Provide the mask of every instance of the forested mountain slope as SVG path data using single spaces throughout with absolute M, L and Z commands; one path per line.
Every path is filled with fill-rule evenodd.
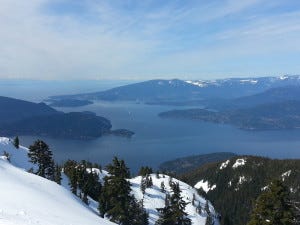
M 300 200 L 300 160 L 295 159 L 277 160 L 266 158 L 250 156 L 238 156 L 224 162 L 208 164 L 182 176 L 183 180 L 199 189 L 200 193 L 204 194 L 213 204 L 222 217 L 222 224 L 231 225 L 245 225 L 249 220 L 249 216 L 251 212 L 254 201 L 264 189 L 269 185 L 272 180 L 277 179 L 283 180 L 285 185 L 289 187 L 293 199 Z

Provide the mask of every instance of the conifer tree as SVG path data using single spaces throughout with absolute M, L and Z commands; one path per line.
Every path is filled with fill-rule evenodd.
M 149 217 L 147 212 L 146 211 L 143 207 L 143 205 L 142 201 L 138 202 L 135 198 L 132 198 L 130 204 L 129 213 L 131 214 L 129 215 L 130 221 L 130 225 L 146 225 L 150 222 L 148 222 L 148 217 Z
M 10 161 L 10 154 L 8 152 L 4 151 L 3 154 L 6 158 L 9 163 Z
M 206 220 L 205 225 L 214 225 L 214 221 L 211 215 L 212 214 L 208 214 L 206 218 Z
M 151 167 L 145 166 L 147 167 L 141 167 L 138 173 L 139 176 L 143 176 L 144 177 L 151 174 L 152 172 L 153 174 L 153 171 Z
M 140 221 L 136 217 L 137 205 L 133 196 L 130 194 L 131 190 L 129 181 L 126 180 L 130 175 L 129 170 L 126 166 L 124 161 L 119 159 L 115 157 L 112 163 L 107 166 L 107 170 L 111 176 L 106 176 L 104 179 L 104 185 L 103 185 L 99 200 L 99 212 L 102 217 L 106 216 L 113 222 L 124 225 L 130 225 L 135 221 L 136 225 L 138 225 L 137 221 Z M 141 223 L 141 225 L 145 223 Z
M 202 214 L 202 208 L 200 200 L 196 209 L 198 214 Z
M 282 180 L 274 180 L 269 186 L 266 191 L 265 191 L 259 196 L 257 200 L 248 225 L 290 225 L 295 224 L 295 217 L 292 206 L 288 203 L 290 202 L 288 189 L 284 186 Z
M 54 180 L 54 162 L 52 158 L 52 151 L 50 150 L 48 145 L 44 142 L 40 140 L 38 140 L 34 142 L 34 144 L 29 147 L 28 157 L 29 157 L 31 163 L 38 165 L 38 170 L 34 173 L 40 176 L 44 177 L 50 180 Z
M 61 183 L 62 178 L 61 175 L 61 167 L 60 166 L 56 164 L 55 169 L 54 181 L 58 184 L 60 185 Z
M 72 168 L 71 170 L 70 168 L 69 183 L 69 184 L 71 188 L 71 192 L 76 195 L 77 195 L 78 182 L 77 179 L 77 172 L 76 168 Z
M 15 148 L 19 149 L 19 139 L 17 135 L 14 139 L 13 143 L 15 147 Z
M 143 195 L 145 194 L 145 191 L 147 187 L 146 181 L 142 176 L 140 187 L 141 190 Z
M 162 181 L 160 186 L 161 188 L 161 190 L 164 194 L 165 190 L 165 186 L 164 181 Z
M 159 179 L 160 177 L 158 169 L 156 172 L 156 178 Z
M 166 195 L 165 206 L 165 207 L 161 209 L 158 209 L 160 216 L 156 223 L 156 225 L 191 225 L 191 220 L 187 217 L 187 213 L 184 211 L 187 204 L 182 198 L 180 195 L 181 191 L 179 187 L 179 183 L 173 183 L 171 184 L 172 192 L 173 192 L 171 196 Z

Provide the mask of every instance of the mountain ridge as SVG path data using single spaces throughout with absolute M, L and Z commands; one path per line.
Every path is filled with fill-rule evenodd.
M 202 81 L 196 80 L 193 81 L 187 80 L 188 81 L 176 79 L 164 80 L 160 79 L 154 80 L 150 80 L 132 84 L 117 87 L 104 91 L 71 95 L 50 96 L 50 100 L 74 99 L 83 100 L 94 100 L 117 101 L 126 101 L 149 102 L 152 104 L 160 104 L 160 102 L 189 100 L 189 101 L 216 98 L 221 96 L 224 98 L 235 98 L 258 93 L 273 87 L 277 87 L 291 85 L 300 85 L 300 80 L 298 75 L 288 75 L 290 76 L 270 77 L 242 78 L 233 78 L 213 80 L 206 80 Z

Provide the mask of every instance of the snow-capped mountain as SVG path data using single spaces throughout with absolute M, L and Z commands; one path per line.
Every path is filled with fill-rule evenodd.
M 114 224 L 107 220 L 99 217 L 97 209 L 98 203 L 89 197 L 89 206 L 82 203 L 80 199 L 71 193 L 69 186 L 69 181 L 67 176 L 62 173 L 62 184 L 61 186 L 53 182 L 33 174 L 27 172 L 27 170 L 35 166 L 28 161 L 27 155 L 28 149 L 21 146 L 19 149 L 15 148 L 11 140 L 4 137 L 0 139 L 0 185 L 1 189 L 0 194 L 0 225 L 30 225 L 41 224 L 46 225 L 87 224 L 91 225 L 96 224 Z M 137 200 L 143 200 L 143 206 L 149 214 L 149 224 L 154 225 L 159 216 L 156 208 L 164 208 L 166 195 L 171 194 L 170 179 L 173 182 L 178 182 L 181 190 L 181 195 L 187 204 L 186 211 L 193 224 L 204 225 L 206 220 L 207 214 L 204 208 L 207 201 L 211 215 L 215 218 L 215 224 L 218 225 L 217 214 L 211 204 L 205 199 L 198 194 L 196 189 L 181 181 L 162 174 L 150 174 L 154 186 L 145 189 L 145 195 L 141 190 L 141 176 L 130 179 L 132 193 Z M 99 175 L 99 180 L 103 181 L 104 177 L 110 175 L 105 171 L 94 168 L 91 170 Z M 162 182 L 165 187 L 163 191 L 161 187 Z M 199 213 L 199 207 L 203 208 Z M 6 158 L 9 154 L 9 160 Z
M 269 86 L 276 85 L 274 86 L 281 85 L 287 85 L 300 84 L 300 75 L 280 75 L 282 76 L 275 77 L 271 77 L 241 78 L 217 79 L 218 80 L 187 80 L 184 82 L 200 87 L 219 86 L 219 87 L 223 86 L 238 85 L 266 85 L 264 86 L 271 85 Z
M 152 80 L 126 85 L 99 92 L 79 94 L 75 95 L 53 96 L 49 99 L 56 100 L 68 99 L 87 100 L 126 101 L 131 101 L 144 102 L 152 104 L 166 104 L 166 101 L 170 102 L 179 101 L 191 101 L 215 98 L 235 98 L 259 93 L 271 88 L 293 85 L 300 85 L 300 76 L 284 75 L 286 76 L 273 77 L 241 78 L 235 78 L 211 80 L 181 80 L 177 79 L 167 80 Z

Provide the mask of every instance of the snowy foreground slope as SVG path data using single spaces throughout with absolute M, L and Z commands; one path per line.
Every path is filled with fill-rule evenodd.
M 14 166 L 2 157 L 0 159 L 0 225 L 80 225 L 84 224 L 91 225 L 107 225 L 114 224 L 101 218 L 84 205 L 69 191 L 53 182 L 47 180 L 38 176 L 34 175 Z M 12 162 L 16 162 L 18 166 L 23 167 L 31 166 L 27 162 L 25 149 L 23 148 L 16 150 L 11 144 L 8 139 L 0 138 L 0 151 L 2 156 L 3 149 L 4 150 L 11 153 L 11 158 Z
M 165 198 L 167 194 L 171 196 L 172 192 L 169 182 L 170 178 L 168 175 L 160 174 L 158 176 L 155 174 L 150 174 L 153 183 L 153 187 L 146 188 L 144 196 L 141 190 L 141 181 L 142 177 L 140 176 L 130 179 L 128 179 L 131 185 L 132 193 L 135 197 L 139 201 L 143 200 L 143 206 L 149 214 L 149 225 L 154 225 L 159 217 L 157 210 L 157 208 L 163 208 L 165 205 Z M 171 182 L 178 182 L 180 187 L 181 192 L 181 196 L 186 203 L 188 203 L 185 210 L 191 220 L 193 225 L 205 225 L 206 220 L 207 216 L 207 212 L 205 211 L 206 199 L 205 199 L 199 195 L 196 189 L 185 183 L 174 178 L 172 178 Z M 107 171 L 93 168 L 93 172 L 99 174 L 99 180 L 103 183 L 104 177 L 109 175 Z M 215 211 L 213 206 L 208 202 L 210 212 L 214 219 L 215 225 L 219 225 L 219 220 L 218 222 L 217 215 L 218 215 Z M 98 203 L 89 198 L 89 204 L 90 208 L 97 212 Z M 69 183 L 67 176 L 63 176 L 62 185 L 69 189 L 68 183 Z M 161 188 L 161 183 L 164 183 L 165 189 L 163 192 Z M 201 207 L 201 213 L 197 208 Z M 194 205 L 192 203 L 194 197 Z
M 100 224 L 107 225 L 112 223 L 105 219 L 100 218 L 97 214 L 98 203 L 89 198 L 89 207 L 82 203 L 80 199 L 73 195 L 70 191 L 68 178 L 62 173 L 62 186 L 55 183 L 25 171 L 34 166 L 28 160 L 27 154 L 28 148 L 22 147 L 16 149 L 8 138 L 0 138 L 0 225 L 33 225 L 37 224 L 46 225 L 77 225 L 88 224 L 86 225 Z M 137 200 L 143 200 L 144 206 L 149 214 L 149 224 L 154 225 L 159 216 L 156 208 L 164 208 L 166 194 L 172 194 L 169 182 L 171 177 L 161 174 L 157 175 L 152 173 L 153 186 L 145 190 L 145 194 L 143 195 L 140 187 L 142 176 L 129 179 L 132 188 L 132 192 Z M 182 197 L 188 203 L 186 210 L 193 225 L 205 225 L 207 214 L 204 209 L 205 208 L 206 200 L 200 196 L 194 188 L 185 183 L 173 178 L 171 182 L 179 182 Z M 101 182 L 108 174 L 105 170 L 93 169 L 99 176 Z M 10 156 L 10 164 L 2 155 L 5 150 Z M 217 215 L 210 203 L 209 206 L 212 215 Z M 160 190 L 162 181 L 165 186 L 165 191 Z M 202 209 L 200 213 L 197 209 L 200 205 Z M 194 195 L 194 205 L 191 203 Z M 220 224 L 215 219 L 215 225 Z
M 149 224 L 153 225 L 158 218 L 158 214 L 156 208 L 163 208 L 165 205 L 165 198 L 166 194 L 171 194 L 171 188 L 169 184 L 169 176 L 160 174 L 158 179 L 154 173 L 151 176 L 153 183 L 153 187 L 145 189 L 145 195 L 143 196 L 140 186 L 141 180 L 141 176 L 129 180 L 132 186 L 132 192 L 136 198 L 136 199 L 141 200 L 143 199 L 144 206 L 149 214 Z M 196 190 L 187 184 L 178 180 L 173 177 L 172 182 L 179 182 L 181 192 L 181 196 L 183 197 L 184 201 L 188 203 L 185 210 L 194 225 L 204 225 L 206 221 L 207 214 L 204 209 L 205 208 L 206 200 L 200 196 L 198 194 Z M 209 204 L 210 211 L 212 215 L 216 215 L 215 211 L 211 204 Z M 165 193 L 162 192 L 160 186 L 162 181 L 165 186 Z M 198 212 L 197 207 L 200 205 L 202 209 L 201 213 Z M 193 196 L 195 196 L 194 205 L 192 204 Z M 214 225 L 218 225 L 217 219 Z

